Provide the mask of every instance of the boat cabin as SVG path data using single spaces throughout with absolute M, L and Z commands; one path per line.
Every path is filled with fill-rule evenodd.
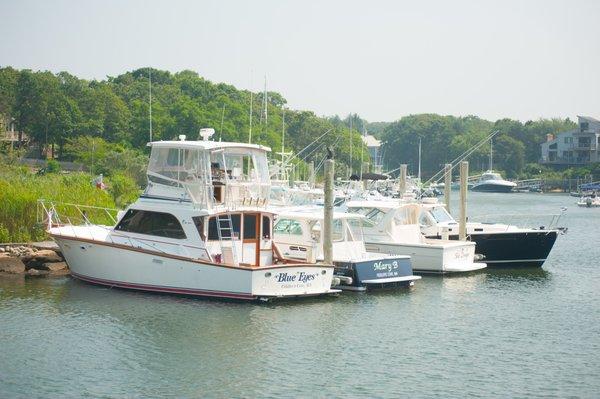
M 278 214 L 273 230 L 274 240 L 280 252 L 285 258 L 315 262 L 323 259 L 323 210 L 317 210 L 308 212 L 285 212 Z M 333 218 L 332 240 L 334 261 L 349 261 L 364 258 L 366 251 L 362 231 L 362 224 L 363 216 L 350 213 L 339 213 L 335 212 Z
M 229 207 L 238 205 L 263 206 L 267 204 L 270 190 L 270 182 L 267 158 L 268 147 L 252 144 L 209 141 L 210 136 L 214 133 L 214 129 L 202 129 L 203 141 L 188 141 L 181 135 L 179 141 L 161 141 L 148 143 L 152 148 L 147 171 L 148 185 L 142 197 L 191 202 L 203 208 L 209 209 L 221 205 Z

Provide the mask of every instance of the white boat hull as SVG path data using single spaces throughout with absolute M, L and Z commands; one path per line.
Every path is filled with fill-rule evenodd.
M 452 273 L 467 272 L 482 269 L 488 266 L 484 263 L 474 262 L 474 255 L 475 247 L 474 243 L 452 243 L 446 242 L 439 245 L 433 244 L 414 244 L 371 242 L 366 242 L 367 250 L 381 253 L 397 255 L 410 255 L 413 269 L 415 272 L 430 273 Z
M 339 292 L 331 289 L 334 267 L 325 265 L 281 265 L 265 267 L 240 267 L 217 264 L 170 254 L 148 251 L 122 245 L 65 236 L 52 235 L 61 249 L 73 276 L 88 282 L 116 287 L 178 294 L 246 299 L 316 295 Z

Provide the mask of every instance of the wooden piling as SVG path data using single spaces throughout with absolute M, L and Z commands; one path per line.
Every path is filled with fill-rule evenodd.
M 467 211 L 467 199 L 468 177 L 468 170 L 469 162 L 463 161 L 460 166 L 460 206 L 459 229 L 459 240 L 466 240 L 467 232 L 466 234 Z
M 406 190 L 407 172 L 407 166 L 406 164 L 402 164 L 401 166 L 400 164 L 400 178 L 398 190 L 400 195 L 400 199 L 402 199 Z
M 324 171 L 325 175 L 324 186 L 324 212 L 323 235 L 323 240 L 324 262 L 327 264 L 333 264 L 332 230 L 333 228 L 333 193 L 334 171 L 334 161 L 331 159 L 327 159 L 324 163 Z

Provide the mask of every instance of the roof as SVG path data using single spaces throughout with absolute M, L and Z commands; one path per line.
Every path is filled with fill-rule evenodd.
M 578 114 L 578 118 L 588 120 L 588 121 L 599 122 L 600 124 L 600 120 L 597 119 L 589 116 L 579 116 Z
M 176 141 L 156 141 L 148 143 L 148 146 L 160 148 L 185 148 L 192 149 L 211 150 L 229 148 L 237 148 L 254 149 L 267 152 L 271 151 L 270 147 L 268 147 L 256 144 L 210 141 L 174 140 Z
M 312 210 L 310 211 L 284 211 L 276 214 L 280 218 L 296 219 L 307 220 L 324 220 L 324 214 L 323 210 Z M 344 219 L 362 219 L 365 217 L 363 215 L 352 213 L 334 212 L 333 219 L 337 220 Z
M 369 135 L 365 135 L 361 137 L 363 141 L 367 147 L 380 147 L 381 143 L 382 142 L 374 137 L 375 136 Z

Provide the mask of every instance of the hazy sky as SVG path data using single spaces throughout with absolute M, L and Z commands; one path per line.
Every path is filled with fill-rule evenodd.
M 370 121 L 393 120 L 412 113 L 473 114 L 493 120 L 508 117 L 524 120 L 551 117 L 600 116 L 600 1 L 372 1 L 172 1 L 46 1 L 0 0 L 0 66 L 70 72 L 80 77 L 101 79 L 148 65 L 174 72 L 190 68 L 211 81 L 229 83 L 241 88 L 261 90 L 265 73 L 269 89 L 284 94 L 291 108 L 312 110 L 321 115 L 357 113 Z

